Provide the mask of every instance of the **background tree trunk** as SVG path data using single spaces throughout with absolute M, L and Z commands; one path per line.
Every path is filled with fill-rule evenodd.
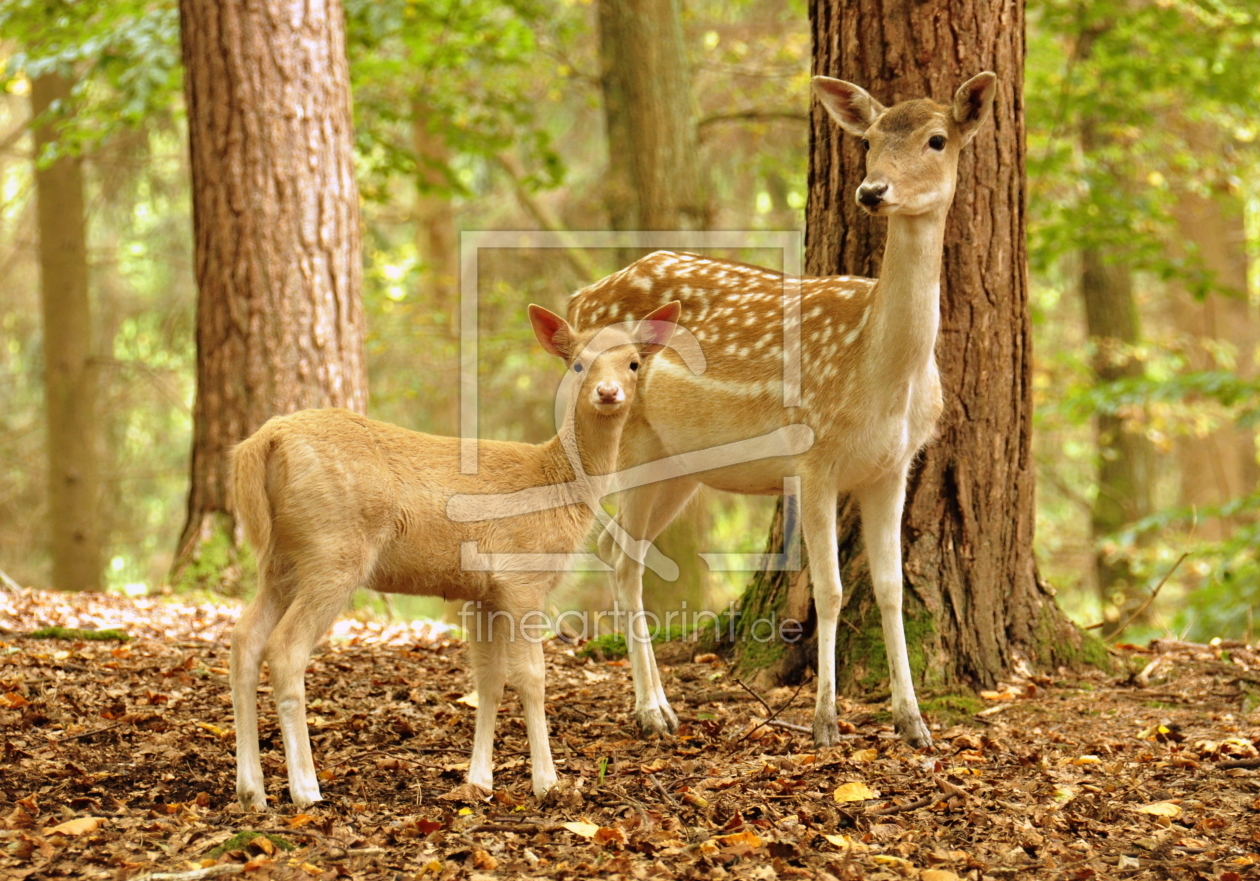
M 606 202 L 613 230 L 705 229 L 709 213 L 700 169 L 690 71 L 685 50 L 679 0 L 599 0 L 599 14 L 602 85 L 609 150 Z M 684 599 L 692 609 L 704 603 L 707 588 L 706 574 L 699 556 L 708 525 L 708 507 L 701 498 L 688 505 L 657 539 L 657 548 L 680 565 L 679 581 L 670 585 L 649 571 L 643 576 L 646 607 L 657 613 L 679 608 Z M 647 252 L 623 248 L 618 263 L 625 265 Z
M 1091 530 L 1097 591 L 1108 627 L 1106 632 L 1130 619 L 1147 595 L 1127 559 L 1109 554 L 1103 544 L 1104 539 L 1126 525 L 1152 513 L 1151 485 L 1155 450 L 1144 435 L 1127 430 L 1120 415 L 1099 412 L 1094 423 L 1098 457 L 1098 488 L 1091 512 Z M 1140 341 L 1139 321 L 1133 294 L 1131 269 L 1122 262 L 1109 262 L 1102 248 L 1088 247 L 1082 252 L 1080 288 L 1085 307 L 1087 333 L 1095 349 L 1093 369 L 1098 384 L 1143 375 L 1144 366 L 1127 351 Z
M 240 577 L 238 554 L 240 539 L 227 504 L 227 452 L 272 416 L 310 407 L 342 406 L 362 413 L 366 408 L 358 192 L 353 172 L 350 103 L 342 5 L 336 0 L 315 0 L 295 7 L 276 0 L 180 0 L 181 27 L 190 136 L 197 285 L 197 391 L 188 517 L 178 548 L 172 581 L 185 585 L 231 583 Z
M 1031 339 L 1026 270 L 1023 112 L 1024 3 L 1013 0 L 932 0 L 911 4 L 881 0 L 812 0 L 813 72 L 858 83 L 886 105 L 927 95 L 946 103 L 965 80 L 984 70 L 995 70 L 1000 81 L 994 116 L 961 155 L 957 191 L 945 237 L 938 361 L 946 399 L 937 441 L 927 447 L 910 477 L 903 528 L 906 583 L 905 618 L 915 677 L 926 685 L 990 685 L 1019 658 L 1047 664 L 1079 640 L 1037 577 L 1033 554 L 1034 478 L 1031 455 Z M 806 268 L 810 275 L 853 274 L 877 276 L 886 223 L 859 211 L 853 195 L 866 173 L 860 142 L 842 133 L 817 103 L 811 115 Z M 841 686 L 866 688 L 888 677 L 878 615 L 864 557 L 855 503 L 842 499 L 839 526 L 845 610 L 837 639 Z M 755 576 L 743 600 L 743 621 L 769 611 L 805 619 L 808 635 L 815 624 L 807 578 L 788 571 Z M 790 681 L 812 662 L 817 645 L 811 636 L 794 646 L 741 654 L 741 666 L 760 669 L 762 681 Z M 768 543 L 772 551 L 782 547 L 782 504 Z
M 1243 199 L 1224 181 L 1209 181 L 1210 193 L 1180 191 L 1174 214 L 1184 246 L 1193 247 L 1219 289 L 1198 300 L 1188 291 L 1176 292 L 1170 304 L 1174 326 L 1195 339 L 1188 352 L 1193 369 L 1218 369 L 1222 366 L 1205 343 L 1225 343 L 1236 352 L 1235 373 L 1244 380 L 1257 377 L 1257 349 L 1260 345 L 1260 319 L 1248 296 L 1248 263 Z M 1226 424 L 1204 437 L 1194 436 L 1179 438 L 1177 451 L 1180 467 L 1180 504 L 1214 507 L 1245 495 L 1260 485 L 1255 430 Z M 1196 150 L 1223 150 L 1220 140 L 1209 128 L 1183 123 L 1189 140 Z M 1244 518 L 1232 521 L 1205 519 L 1197 527 L 1204 536 L 1217 541 L 1224 539 Z
M 599 12 L 602 83 L 609 148 L 608 207 L 613 229 L 623 230 L 703 229 L 708 213 L 699 164 L 690 73 L 684 45 L 679 0 L 599 0 Z
M 92 322 L 89 295 L 83 166 L 79 156 L 62 156 L 34 173 L 37 196 L 45 368 L 50 542 L 53 588 L 67 591 L 102 590 L 103 551 L 100 504 L 100 426 L 96 406 L 96 373 L 92 360 Z M 34 79 L 31 85 L 32 114 L 38 118 L 59 102 L 71 101 L 71 82 L 55 71 Z M 36 160 L 58 139 L 54 122 L 47 119 L 34 130 Z

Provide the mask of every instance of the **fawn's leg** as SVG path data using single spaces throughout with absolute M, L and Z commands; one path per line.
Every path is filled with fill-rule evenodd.
M 471 665 L 478 703 L 476 716 L 474 740 L 467 781 L 490 790 L 493 784 L 493 750 L 496 719 L 508 671 L 508 652 L 511 636 L 511 618 L 501 610 L 480 609 L 472 619 L 472 628 L 468 635 Z
M 362 580 L 361 571 L 336 573 L 321 572 L 317 581 L 308 574 L 299 573 L 293 600 L 268 640 L 266 652 L 285 753 L 291 799 L 296 806 L 303 807 L 320 800 L 321 796 L 312 757 L 306 720 L 305 673 L 314 646 L 328 629 L 354 589 Z
M 818 618 L 817 696 L 813 727 L 813 741 L 821 746 L 834 744 L 838 737 L 836 710 L 836 676 L 835 667 L 836 633 L 842 597 L 836 529 L 837 495 L 832 481 L 806 478 L 802 480 L 801 505 L 801 525 L 809 559 L 810 574 L 813 582 L 813 595 Z
M 860 506 L 863 535 L 882 624 L 891 679 L 892 711 L 895 728 L 906 742 L 916 747 L 932 746 L 932 738 L 919 710 L 912 680 L 905 637 L 902 610 L 903 575 L 901 545 L 901 526 L 905 487 L 905 472 L 896 477 L 862 490 L 856 497 Z
M 236 734 L 237 794 L 241 805 L 247 810 L 266 810 L 264 779 L 259 752 L 257 698 L 261 662 L 268 639 L 287 607 L 289 598 L 288 585 L 281 582 L 285 576 L 277 569 L 273 561 L 259 560 L 259 590 L 255 599 L 242 613 L 233 631 L 230 660 L 230 680 Z
M 512 684 L 519 692 L 522 703 L 530 750 L 532 786 L 536 796 L 540 798 L 556 785 L 558 779 L 550 749 L 548 728 L 545 713 L 545 662 L 541 635 L 518 630 L 508 650 L 510 660 L 509 673 Z

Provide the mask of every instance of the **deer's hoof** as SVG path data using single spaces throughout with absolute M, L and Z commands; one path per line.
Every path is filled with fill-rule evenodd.
M 894 720 L 896 731 L 905 742 L 915 748 L 929 748 L 933 746 L 933 739 L 927 726 L 917 710 L 913 714 Z
M 640 709 L 636 714 L 640 731 L 644 736 L 651 737 L 672 735 L 677 729 L 679 723 L 676 715 L 669 706 Z
M 290 793 L 291 799 L 294 805 L 300 808 L 304 808 L 322 800 L 322 797 L 317 785 L 310 789 L 303 787 L 295 787 L 290 788 Z
M 547 795 L 556 791 L 559 783 L 558 778 L 554 775 L 539 779 L 535 779 L 532 784 L 534 795 L 540 800 L 544 799 Z
M 247 788 L 238 788 L 237 794 L 239 803 L 245 811 L 267 811 L 266 796 L 261 789 Z
M 826 747 L 834 745 L 839 741 L 839 731 L 835 716 L 825 719 L 815 718 L 812 728 L 812 735 L 814 744 L 819 747 Z

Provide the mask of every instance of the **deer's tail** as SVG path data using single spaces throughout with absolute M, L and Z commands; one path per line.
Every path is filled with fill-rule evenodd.
M 274 428 L 268 424 L 231 450 L 229 492 L 232 509 L 254 550 L 261 570 L 270 554 L 272 526 L 272 511 L 266 484 L 268 461 L 274 448 Z

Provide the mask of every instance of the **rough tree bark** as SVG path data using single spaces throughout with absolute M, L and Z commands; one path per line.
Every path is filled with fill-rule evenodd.
M 47 430 L 49 530 L 53 588 L 61 591 L 102 590 L 103 547 L 100 523 L 100 426 L 96 404 L 96 377 L 92 359 L 92 321 L 89 297 L 84 182 L 81 158 L 62 156 L 35 171 L 38 217 Z M 59 102 L 66 104 L 71 100 L 71 82 L 59 73 L 52 72 L 31 81 L 32 114 L 39 119 Z M 47 117 L 34 130 L 36 158 L 57 141 L 56 124 Z
M 1069 656 L 1081 642 L 1037 576 L 1033 554 L 1034 477 L 1031 453 L 1031 340 L 1026 269 L 1023 86 L 1024 14 L 1021 0 L 928 0 L 913 4 L 883 0 L 812 0 L 813 72 L 860 84 L 886 105 L 923 95 L 947 102 L 961 83 L 981 70 L 995 70 L 1000 82 L 993 120 L 961 155 L 957 191 L 945 238 L 938 361 L 946 400 L 937 441 L 925 449 L 909 481 L 903 528 L 906 630 L 915 678 L 925 686 L 990 685 L 1019 659 L 1043 664 Z M 853 194 L 864 177 L 864 156 L 858 139 L 843 135 L 817 104 L 812 108 L 806 264 L 809 275 L 878 274 L 886 223 L 859 211 Z M 856 505 L 842 498 L 839 526 L 845 605 L 837 642 L 841 687 L 867 689 L 887 676 L 879 619 L 864 558 Z M 747 639 L 740 644 L 739 664 L 765 682 L 793 681 L 813 662 L 815 621 L 806 573 L 774 572 L 757 575 L 744 596 L 741 621 L 772 613 L 804 620 L 806 637 L 795 645 L 767 648 Z M 782 547 L 782 504 L 768 543 L 771 551 Z
M 605 198 L 613 230 L 693 230 L 705 228 L 709 212 L 700 167 L 690 73 L 685 50 L 679 0 L 600 0 L 598 5 L 603 94 L 609 153 Z M 678 608 L 684 599 L 693 607 L 702 604 L 707 586 L 699 555 L 707 528 L 707 507 L 699 501 L 691 503 L 663 532 L 656 543 L 661 552 L 678 563 L 681 573 L 676 584 L 663 583 L 653 572 L 644 574 L 644 591 L 648 608 L 658 613 Z M 647 252 L 643 250 L 622 248 L 618 260 L 624 266 Z
M 241 536 L 235 526 L 227 500 L 227 452 L 272 416 L 308 407 L 342 406 L 362 413 L 366 407 L 358 195 L 352 164 L 351 116 L 342 5 L 338 0 L 316 0 L 295 6 L 274 0 L 180 0 L 181 28 L 189 122 L 197 284 L 197 389 L 188 516 L 178 547 L 172 578 L 175 583 L 231 587 L 240 574 Z

